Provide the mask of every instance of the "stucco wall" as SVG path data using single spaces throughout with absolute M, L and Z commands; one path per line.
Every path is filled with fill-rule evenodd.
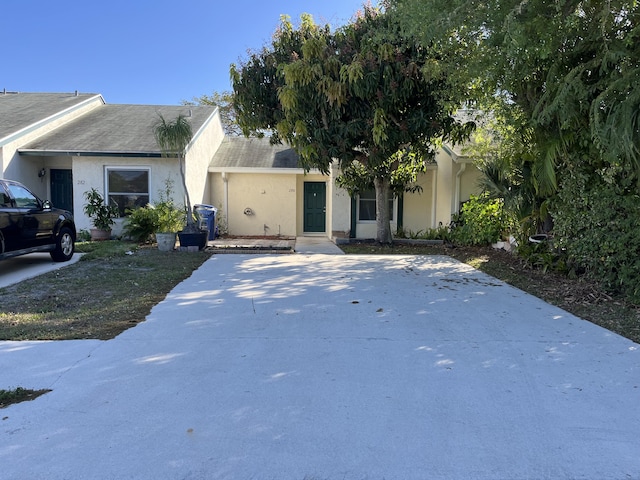
M 436 170 L 428 170 L 427 172 L 418 176 L 417 182 L 422 188 L 422 192 L 410 193 L 405 193 L 403 199 L 404 206 L 403 209 L 403 228 L 408 232 L 414 232 L 423 231 L 433 227 L 433 214 L 432 210 L 433 200 L 433 179 L 436 174 Z
M 292 236 L 296 235 L 296 196 L 297 182 L 295 174 L 267 174 L 231 173 L 227 175 L 228 193 L 228 216 L 227 221 L 229 233 L 235 235 L 277 235 Z M 215 194 L 214 201 L 219 197 Z
M 347 191 L 337 186 L 335 182 L 336 177 L 340 174 L 340 169 L 336 166 L 332 166 L 330 178 L 328 182 L 328 198 L 329 204 L 327 210 L 330 220 L 331 228 L 330 232 L 332 236 L 349 237 L 351 225 L 350 215 L 351 207 L 351 199 Z
M 73 162 L 73 192 L 74 214 L 78 230 L 93 228 L 90 219 L 84 215 L 83 210 L 85 203 L 84 193 L 92 188 L 96 188 L 104 197 L 106 190 L 105 168 L 110 167 L 119 167 L 123 166 L 135 168 L 150 168 L 149 180 L 150 184 L 150 199 L 152 203 L 158 199 L 159 191 L 164 190 L 166 178 L 171 178 L 174 182 L 174 199 L 177 204 L 183 204 L 184 194 L 175 159 L 155 158 L 143 158 L 139 159 L 104 157 L 74 157 Z M 118 219 L 113 230 L 116 235 L 120 233 L 124 219 Z
M 203 126 L 199 132 L 194 132 L 194 138 L 186 156 L 185 162 L 186 182 L 192 204 L 209 203 L 209 199 L 211 195 L 210 190 L 208 171 L 208 167 L 215 153 L 222 142 L 224 134 L 217 109 L 215 113 L 210 119 L 208 123 Z

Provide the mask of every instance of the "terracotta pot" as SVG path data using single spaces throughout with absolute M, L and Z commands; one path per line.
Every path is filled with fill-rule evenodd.
M 109 240 L 111 237 L 111 229 L 107 230 L 92 228 L 94 229 L 90 229 L 90 235 L 91 241 L 100 241 Z

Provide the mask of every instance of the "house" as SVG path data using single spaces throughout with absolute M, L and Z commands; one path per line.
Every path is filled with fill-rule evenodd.
M 185 156 L 187 186 L 193 203 L 201 203 L 209 198 L 206 170 L 224 135 L 217 110 L 210 106 L 190 106 L 108 105 L 100 94 L 10 93 L 0 93 L 0 176 L 17 180 L 31 188 L 37 195 L 50 200 L 56 206 L 70 210 L 74 213 L 78 230 L 91 228 L 90 219 L 83 214 L 84 193 L 94 187 L 118 207 L 122 218 L 117 223 L 116 234 L 121 227 L 127 209 L 153 202 L 169 177 L 173 180 L 176 201 L 180 203 L 184 196 L 177 159 L 163 157 L 154 137 L 153 128 L 161 115 L 169 121 L 181 114 L 189 118 L 194 134 Z
M 236 235 L 281 235 L 285 236 L 324 235 L 331 237 L 376 238 L 375 193 L 369 192 L 351 199 L 346 191 L 336 186 L 335 179 L 339 172 L 337 166 L 331 169 L 330 175 L 326 176 L 314 169 L 307 173 L 298 165 L 298 157 L 292 149 L 281 145 L 272 146 L 267 138 L 225 137 L 208 168 L 211 188 L 210 203 L 219 208 L 219 218 L 225 222 L 229 233 Z M 418 183 L 423 189 L 418 193 L 406 193 L 400 198 L 392 201 L 392 231 L 400 227 L 408 231 L 418 232 L 450 223 L 452 214 L 459 211 L 460 205 L 476 192 L 479 173 L 469 158 L 456 149 L 445 146 L 438 151 L 434 164 L 428 166 L 427 171 L 419 176 Z
M 94 187 L 119 208 L 121 216 L 113 233 L 119 234 L 127 209 L 155 202 L 167 178 L 174 179 L 174 198 L 179 204 L 184 196 L 177 159 L 163 157 L 153 135 L 153 128 L 161 114 L 167 121 L 184 114 L 191 123 L 194 134 L 185 156 L 187 186 L 193 204 L 211 204 L 218 208 L 218 221 L 231 234 L 241 236 L 279 236 L 322 235 L 329 237 L 376 238 L 375 197 L 371 191 L 354 198 L 335 184 L 340 169 L 334 166 L 327 176 L 314 169 L 305 173 L 298 163 L 298 155 L 288 146 L 271 146 L 268 139 L 225 137 L 217 109 L 210 106 L 109 105 L 100 94 L 68 93 L 18 93 L 0 92 L 0 176 L 22 182 L 43 198 L 74 213 L 78 229 L 90 229 L 90 219 L 83 214 L 84 193 Z M 448 224 L 453 213 L 475 192 L 479 172 L 460 150 L 445 146 L 438 151 L 435 161 L 418 179 L 422 192 L 407 193 L 392 202 L 392 230 L 399 228 L 414 232 Z

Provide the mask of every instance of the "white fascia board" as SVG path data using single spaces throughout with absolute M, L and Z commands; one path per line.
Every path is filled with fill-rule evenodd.
M 304 169 L 296 168 L 297 169 L 289 168 L 265 168 L 243 167 L 220 167 L 210 166 L 207 172 L 214 173 L 232 173 L 255 174 L 293 174 L 297 175 L 312 174 L 322 174 L 319 170 L 315 169 L 305 172 Z

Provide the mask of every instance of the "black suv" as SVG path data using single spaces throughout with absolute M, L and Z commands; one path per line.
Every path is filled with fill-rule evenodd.
M 48 251 L 54 261 L 67 261 L 72 258 L 75 249 L 76 229 L 72 214 L 67 211 L 53 208 L 49 201 L 43 201 L 21 184 L 12 180 L 0 179 L 0 260 L 15 256 L 36 252 Z

